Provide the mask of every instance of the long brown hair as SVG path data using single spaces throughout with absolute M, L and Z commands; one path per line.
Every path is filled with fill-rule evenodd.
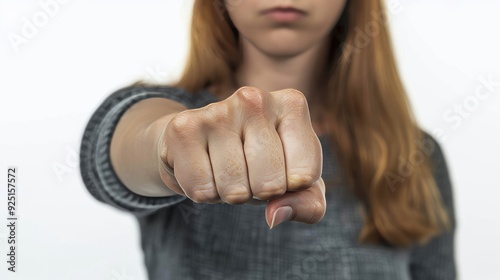
M 385 8 L 381 0 L 349 0 L 346 5 L 342 15 L 331 33 L 331 48 L 327 58 L 330 62 L 324 73 L 329 88 L 326 92 L 313 96 L 309 102 L 312 118 L 319 120 L 329 129 L 328 138 L 347 179 L 346 183 L 363 203 L 365 222 L 359 237 L 361 243 L 385 243 L 395 246 L 408 246 L 415 242 L 424 242 L 451 225 L 432 174 L 432 162 L 417 149 L 425 142 L 423 132 L 419 128 L 412 114 L 396 65 L 386 21 Z M 240 60 L 238 46 L 239 34 L 228 16 L 223 0 L 195 0 L 191 28 L 191 44 L 187 64 L 181 78 L 175 85 L 195 94 L 210 86 L 229 85 Z M 405 161 L 413 163 L 409 171 L 401 172 L 401 166 Z

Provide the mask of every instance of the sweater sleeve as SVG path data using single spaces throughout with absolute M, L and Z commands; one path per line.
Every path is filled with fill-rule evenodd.
M 418 245 L 412 248 L 410 255 L 410 269 L 413 280 L 452 280 L 457 278 L 455 259 L 455 238 L 456 222 L 453 195 L 452 186 L 445 157 L 439 143 L 429 134 L 424 132 L 426 141 L 430 141 L 432 149 L 431 159 L 434 164 L 434 169 L 433 174 L 440 192 L 441 198 L 448 213 L 451 224 L 450 230 L 442 233 L 423 245 Z
M 146 98 L 167 98 L 180 103 L 190 109 L 200 106 L 200 97 L 196 101 L 193 95 L 181 89 L 172 87 L 157 87 L 131 86 L 119 90 L 111 94 L 103 101 L 90 118 L 84 131 L 80 148 L 80 173 L 83 181 L 90 194 L 98 200 L 105 203 L 138 216 L 148 215 L 163 207 L 168 207 L 183 201 L 187 197 L 179 195 L 164 197 L 148 197 L 137 194 L 131 191 L 120 181 L 111 164 L 110 155 L 110 146 L 112 135 L 121 116 L 134 104 Z

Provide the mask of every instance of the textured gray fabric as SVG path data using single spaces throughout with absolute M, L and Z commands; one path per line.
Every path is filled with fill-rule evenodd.
M 141 242 L 149 279 L 332 279 L 355 280 L 367 279 L 408 280 L 446 280 L 457 279 L 454 254 L 454 229 L 431 240 L 428 244 L 407 249 L 398 249 L 382 245 L 361 245 L 356 242 L 362 223 L 360 203 L 342 182 L 342 175 L 325 138 L 321 137 L 324 158 L 323 177 L 327 185 L 327 213 L 322 221 L 314 225 L 308 225 L 295 222 L 287 222 L 271 230 L 267 226 L 264 214 L 265 206 L 214 204 L 197 204 L 182 196 L 164 197 L 157 198 L 141 196 L 131 192 L 118 179 L 110 163 L 109 150 L 111 136 L 120 117 L 131 106 L 142 99 L 157 97 L 167 98 L 180 102 L 188 108 L 198 108 L 218 100 L 206 90 L 194 95 L 177 88 L 136 86 L 124 88 L 108 96 L 91 116 L 82 138 L 80 158 L 80 168 L 82 179 L 90 193 L 98 200 L 135 215 L 141 227 Z M 426 134 L 434 143 L 436 148 L 432 156 L 436 166 L 435 176 L 442 196 L 455 224 L 453 197 L 447 166 L 440 146 L 432 137 Z M 335 182 L 335 188 L 328 187 Z

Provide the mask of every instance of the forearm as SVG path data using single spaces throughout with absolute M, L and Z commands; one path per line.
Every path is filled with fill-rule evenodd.
M 157 146 L 159 138 L 163 130 L 177 113 L 187 108 L 179 103 L 163 98 L 151 98 L 139 102 L 127 110 L 117 125 L 111 141 L 110 154 L 112 164 L 117 175 L 126 187 L 137 194 L 154 197 L 159 196 L 170 196 L 176 193 L 169 189 L 161 179 L 159 171 Z

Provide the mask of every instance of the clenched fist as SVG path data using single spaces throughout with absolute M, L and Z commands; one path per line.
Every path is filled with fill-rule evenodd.
M 243 204 L 257 200 L 268 201 L 266 212 L 266 221 L 271 228 L 286 220 L 293 220 L 311 224 L 320 221 L 324 215 L 326 208 L 324 183 L 321 178 L 322 166 L 322 152 L 321 145 L 311 123 L 307 101 L 304 95 L 297 90 L 287 89 L 269 93 L 253 87 L 242 87 L 225 100 L 213 103 L 201 108 L 182 111 L 169 122 L 163 132 L 159 142 L 159 155 L 164 168 L 160 168 L 161 177 L 164 183 L 175 192 L 186 196 L 197 203 L 216 203 Z

